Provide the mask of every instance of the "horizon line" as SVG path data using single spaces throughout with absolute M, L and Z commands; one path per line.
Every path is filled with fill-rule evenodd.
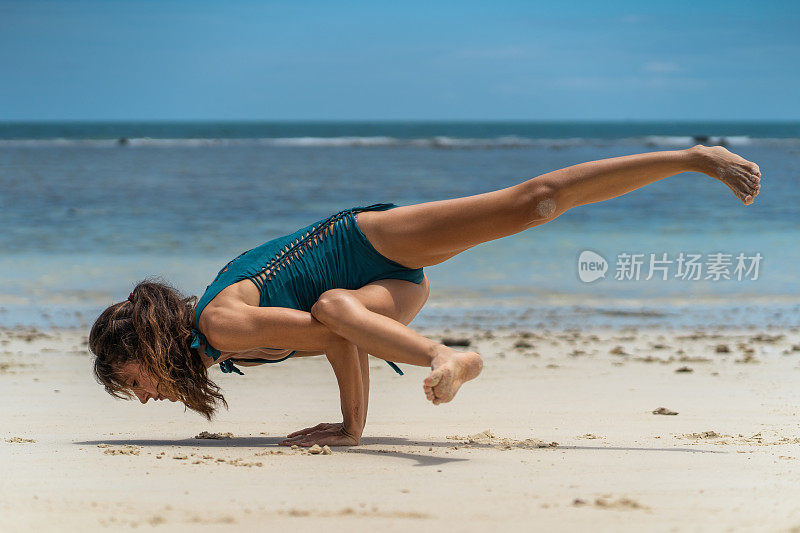
M 591 119 L 508 119 L 493 118 L 473 119 L 466 118 L 460 119 L 438 119 L 434 118 L 414 119 L 286 119 L 279 118 L 259 119 L 131 119 L 118 118 L 104 119 L 6 119 L 0 118 L 0 124 L 63 123 L 203 123 L 211 122 L 218 123 L 250 123 L 254 124 L 273 123 L 424 123 L 574 123 L 626 123 L 659 122 L 688 123 L 694 122 L 719 123 L 753 122 L 790 123 L 800 122 L 800 118 L 786 119 L 738 118 L 734 119 L 682 118 L 645 118 L 627 119 L 623 118 Z

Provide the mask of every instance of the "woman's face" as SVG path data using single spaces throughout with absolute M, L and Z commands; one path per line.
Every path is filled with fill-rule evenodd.
M 167 399 L 173 402 L 178 400 L 170 397 L 159 392 L 157 383 L 144 371 L 139 363 L 129 362 L 124 365 L 120 370 L 120 374 L 124 383 L 131 389 L 143 405 L 150 399 L 157 400 Z

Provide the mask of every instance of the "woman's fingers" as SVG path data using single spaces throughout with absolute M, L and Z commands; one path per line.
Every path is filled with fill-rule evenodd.
M 316 431 L 306 434 L 287 439 L 278 444 L 287 446 L 296 445 L 304 447 L 309 447 L 315 444 L 322 446 L 325 445 L 355 445 L 359 443 L 353 436 L 343 433 L 340 427 L 333 427 Z M 338 423 L 334 426 L 340 426 Z
M 296 443 L 305 439 L 309 436 L 317 432 L 318 431 L 308 431 L 310 432 L 300 433 L 298 434 L 293 437 L 289 437 L 283 441 L 286 442 Z
M 296 431 L 286 436 L 290 438 L 320 430 L 328 428 L 337 425 L 330 423 L 321 423 L 316 426 L 311 427 Z
M 326 436 L 310 445 L 317 444 L 321 446 L 327 445 L 334 446 L 354 446 L 359 444 L 359 441 L 352 436 L 340 434 Z
M 321 428 L 325 425 L 325 423 L 321 423 L 316 426 L 302 429 L 294 432 L 287 435 L 287 438 L 291 438 L 296 436 L 314 431 L 315 431 Z
M 343 435 L 340 433 L 333 434 L 329 433 L 316 433 L 296 444 L 302 447 L 309 447 L 315 445 L 315 444 L 320 446 L 329 445 L 335 446 L 344 445 L 354 445 L 358 443 L 353 441 L 352 437 Z
M 292 445 L 298 445 L 302 446 L 306 442 L 310 440 L 312 441 L 317 438 L 319 438 L 323 435 L 328 434 L 325 430 L 304 434 L 298 435 L 292 438 L 288 438 L 278 444 L 291 446 Z
M 312 430 L 305 433 L 300 433 L 293 437 L 288 438 L 281 442 L 281 444 L 287 443 L 288 445 L 294 444 L 298 444 L 311 438 L 315 435 L 338 431 L 338 428 L 323 428 L 318 430 L 314 430 L 311 428 Z
M 301 441 L 297 443 L 298 446 L 307 447 L 313 446 L 315 444 L 324 445 L 320 443 L 323 443 L 331 434 L 327 432 L 318 432 L 307 436 L 303 439 L 299 440 Z

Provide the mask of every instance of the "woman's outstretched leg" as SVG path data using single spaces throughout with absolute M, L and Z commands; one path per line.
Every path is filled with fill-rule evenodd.
M 663 151 L 618 157 L 579 164 L 545 174 L 504 189 L 466 197 L 403 206 L 385 211 L 362 212 L 357 215 L 358 225 L 378 251 L 398 263 L 413 268 L 438 264 L 478 244 L 518 233 L 556 218 L 571 208 L 615 198 L 661 179 L 687 171 L 702 172 L 726 184 L 745 205 L 752 203 L 760 188 L 760 172 L 756 164 L 748 161 L 722 147 L 707 147 L 699 145 L 685 150 Z

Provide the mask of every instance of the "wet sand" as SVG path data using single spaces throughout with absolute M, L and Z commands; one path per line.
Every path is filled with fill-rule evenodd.
M 516 531 L 800 531 L 800 421 L 800 329 L 624 329 L 524 331 L 519 329 L 434 331 L 411 325 L 423 335 L 476 349 L 486 358 L 482 376 L 464 386 L 453 403 L 432 406 L 422 393 L 423 368 L 404 366 L 405 376 L 398 376 L 380 360 L 372 359 L 370 413 L 361 446 L 315 452 L 276 446 L 287 433 L 313 424 L 340 420 L 336 381 L 324 357 L 308 358 L 244 369 L 245 377 L 211 370 L 231 405 L 210 424 L 178 404 L 113 400 L 92 378 L 85 330 L 0 330 L 0 400 L 4 414 L 0 439 L 0 531 L 27 531 L 33 528 L 90 531 L 140 529 L 165 531 L 281 529 L 341 531 L 483 531 L 496 527 Z

